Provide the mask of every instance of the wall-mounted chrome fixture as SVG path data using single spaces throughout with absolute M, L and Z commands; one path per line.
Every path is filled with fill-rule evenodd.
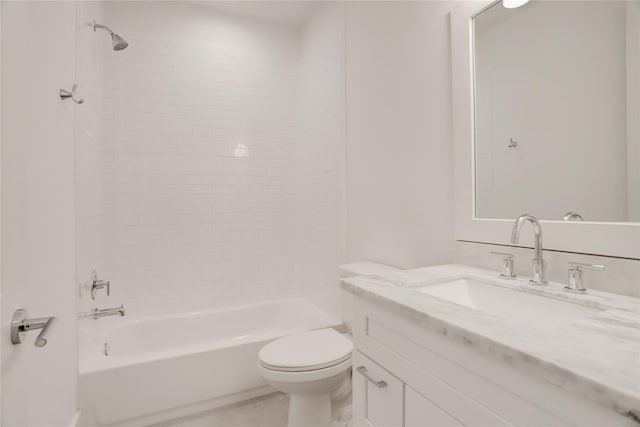
M 566 221 L 583 221 L 583 217 L 579 214 L 578 213 L 573 211 L 569 211 L 563 216 L 563 220 Z
M 503 7 L 510 9 L 517 8 L 529 2 L 529 0 L 502 0 L 502 3 Z
M 109 32 L 112 38 L 113 51 L 119 51 L 124 49 L 128 47 L 128 42 L 119 35 L 113 32 L 110 28 L 106 26 L 101 24 L 97 24 L 94 19 L 93 24 L 88 24 L 94 28 L 94 32 L 99 28 Z
M 516 141 L 512 138 L 511 137 L 509 143 L 507 147 L 510 149 L 512 148 L 516 148 L 518 146 L 518 142 Z
M 98 278 L 95 269 L 92 273 L 91 283 L 90 288 L 92 300 L 95 300 L 95 295 L 96 291 L 101 289 L 106 288 L 106 292 L 107 296 L 110 296 L 110 281 L 100 280 Z
M 24 332 L 41 329 L 41 330 L 34 343 L 35 347 L 42 348 L 47 344 L 47 333 L 51 325 L 56 318 L 54 317 L 45 317 L 41 318 L 27 319 L 27 313 L 25 309 L 17 309 L 12 316 L 10 332 L 12 345 L 21 344 L 24 338 Z
M 64 89 L 60 89 L 59 94 L 60 98 L 63 100 L 72 99 L 75 103 L 80 104 L 84 103 L 84 99 L 78 99 L 75 97 L 75 93 L 79 85 L 75 84 L 74 84 L 71 91 L 66 90 Z
M 105 309 L 99 309 L 97 308 L 93 309 L 92 313 L 93 315 L 93 319 L 96 320 L 99 318 L 108 316 L 119 315 L 122 317 L 126 316 L 125 315 L 125 309 L 123 305 L 119 306 L 121 307 L 117 307 Z

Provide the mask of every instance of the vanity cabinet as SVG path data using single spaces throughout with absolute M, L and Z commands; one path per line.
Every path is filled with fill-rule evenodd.
M 362 426 L 385 427 L 398 426 L 402 425 L 403 413 L 403 403 L 404 384 L 397 378 L 361 353 L 356 351 L 353 356 L 353 406 L 359 410 L 354 415 L 355 425 Z M 366 374 L 361 373 L 362 368 L 366 369 Z
M 500 355 L 484 353 L 474 347 L 474 343 L 467 339 L 456 340 L 447 334 L 445 325 L 439 331 L 412 319 L 407 315 L 361 298 L 354 298 L 353 329 L 355 349 L 353 359 L 353 418 L 355 427 L 451 427 L 470 426 L 474 427 L 527 426 L 551 427 L 570 426 L 618 427 L 639 425 L 632 420 L 581 396 L 581 392 L 561 383 L 555 384 L 534 367 L 529 370 Z
M 462 427 L 463 425 L 450 414 L 446 412 L 437 406 L 427 398 L 423 396 L 405 384 L 405 405 L 404 414 L 406 427 L 421 427 L 425 426 L 434 427 Z
M 356 351 L 353 358 L 354 364 L 353 390 L 354 422 L 356 426 L 377 427 L 394 427 L 403 425 L 407 427 L 459 427 L 464 426 L 448 413 L 437 406 L 427 398 L 397 378 L 361 353 Z M 366 368 L 366 377 L 359 369 Z

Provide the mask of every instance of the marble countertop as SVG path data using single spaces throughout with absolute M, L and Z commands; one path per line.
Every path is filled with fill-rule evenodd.
M 360 297 L 383 305 L 392 311 L 405 315 L 434 331 L 455 340 L 471 341 L 476 349 L 504 360 L 521 369 L 535 369 L 536 375 L 544 375 L 545 379 L 558 386 L 592 399 L 626 416 L 634 418 L 640 415 L 640 299 L 594 290 L 579 294 L 565 292 L 563 284 L 549 282 L 548 286 L 532 286 L 525 277 L 512 280 L 501 279 L 497 272 L 461 265 L 444 265 L 432 267 L 348 278 L 340 281 L 343 289 Z M 415 287 L 463 277 L 478 279 L 516 290 L 597 308 L 603 311 L 551 328 L 509 320 L 416 291 Z

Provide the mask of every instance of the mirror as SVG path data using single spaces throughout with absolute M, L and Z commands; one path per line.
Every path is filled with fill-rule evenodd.
M 474 125 L 475 217 L 479 219 L 513 219 L 525 211 L 543 220 L 601 222 L 640 222 L 640 1 L 534 1 L 515 9 L 506 9 L 498 1 L 473 17 Z

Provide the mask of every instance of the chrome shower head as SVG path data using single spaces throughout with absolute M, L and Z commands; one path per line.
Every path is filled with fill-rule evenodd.
M 119 35 L 113 32 L 110 28 L 106 26 L 101 24 L 97 24 L 94 19 L 93 24 L 88 24 L 93 27 L 95 33 L 97 28 L 103 29 L 109 32 L 112 38 L 112 43 L 114 51 L 119 51 L 124 49 L 128 46 L 128 42 Z
M 113 48 L 115 51 L 119 51 L 124 49 L 128 46 L 128 42 L 120 36 L 117 34 L 113 33 L 111 34 L 112 40 Z

